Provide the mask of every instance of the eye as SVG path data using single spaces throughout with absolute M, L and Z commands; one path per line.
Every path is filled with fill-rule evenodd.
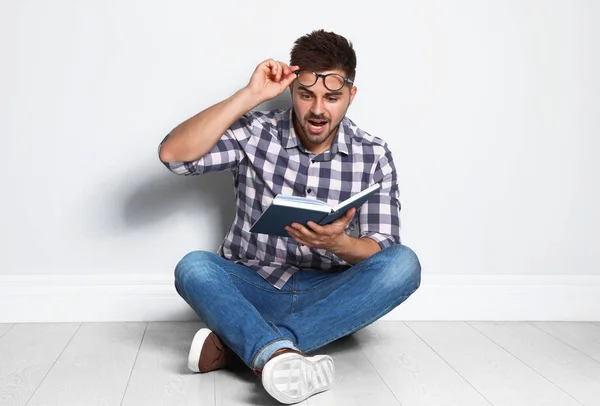
M 328 101 L 334 103 L 332 102 L 337 102 L 338 100 L 338 98 L 334 97 L 328 97 Z
M 299 96 L 302 98 L 300 99 L 309 100 L 312 98 L 312 95 L 308 93 L 303 93 Z

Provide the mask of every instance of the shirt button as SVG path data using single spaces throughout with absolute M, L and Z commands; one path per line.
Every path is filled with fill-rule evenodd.
M 312 189 L 308 188 L 307 190 L 307 194 L 308 192 L 310 194 L 312 191 Z

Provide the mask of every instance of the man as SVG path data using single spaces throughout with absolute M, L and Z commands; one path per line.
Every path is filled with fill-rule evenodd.
M 329 355 L 307 355 L 333 341 L 363 328 L 386 314 L 410 296 L 420 285 L 420 263 L 414 252 L 401 243 L 397 177 L 392 155 L 385 142 L 358 128 L 345 114 L 358 91 L 354 85 L 356 57 L 351 43 L 340 35 L 319 30 L 299 38 L 292 49 L 290 65 L 270 59 L 259 64 L 245 87 L 227 99 L 201 112 L 178 126 L 160 143 L 158 156 L 168 169 L 179 175 L 198 175 L 213 171 L 230 170 L 234 177 L 236 208 L 234 221 L 217 254 L 197 250 L 184 256 L 175 269 L 176 290 L 209 327 L 197 332 L 190 348 L 188 367 L 197 373 L 243 365 L 252 368 L 269 394 L 282 403 L 296 403 L 330 388 L 334 377 L 334 363 Z M 374 183 L 382 187 L 357 210 L 352 209 L 334 223 L 322 226 L 310 222 L 306 225 L 293 223 L 286 229 L 291 237 L 279 237 L 249 232 L 251 227 L 278 193 L 305 196 L 325 201 L 333 206 Z M 289 110 L 253 111 L 258 105 L 279 95 L 289 87 L 294 104 Z M 348 235 L 357 225 L 359 229 L 358 238 Z

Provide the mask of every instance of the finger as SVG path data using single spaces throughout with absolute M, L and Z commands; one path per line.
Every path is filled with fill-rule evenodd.
M 270 59 L 267 61 L 267 65 L 269 68 L 269 72 L 271 76 L 275 77 L 276 73 L 277 66 L 276 62 L 272 59 Z
M 281 78 L 282 80 L 288 76 L 290 72 L 289 68 L 286 63 L 280 62 L 279 61 L 280 68 L 280 72 Z
M 335 221 L 334 223 L 349 223 L 353 217 L 355 213 L 356 209 L 354 208 L 349 209 L 344 215 Z
M 285 228 L 286 230 L 290 235 L 293 239 L 300 243 L 305 244 L 304 240 L 298 231 L 293 228 L 289 226 L 286 226 Z
M 279 82 L 287 75 L 285 69 L 286 69 L 286 65 L 282 62 L 278 62 L 278 82 Z
M 348 226 L 352 219 L 356 210 L 356 209 L 353 208 L 349 210 L 343 216 L 336 220 L 332 223 L 330 224 L 336 227 L 340 227 L 344 229 Z
M 269 61 L 271 60 L 267 59 L 262 62 L 257 66 L 256 71 L 261 71 L 267 76 L 269 76 L 271 73 L 272 67 Z
M 298 223 L 293 223 L 292 226 L 293 229 L 301 236 L 310 238 L 310 236 L 314 234 L 314 233 L 303 225 Z
M 290 85 L 296 78 L 296 74 L 294 72 L 290 71 L 290 73 L 283 78 L 281 82 L 282 84 L 282 86 L 286 87 Z
M 276 82 L 280 82 L 281 78 L 282 70 L 282 68 L 279 62 L 276 62 L 275 65 L 276 71 L 275 80 Z
M 295 65 L 294 66 L 290 66 L 284 63 L 285 62 L 280 62 L 281 66 L 282 64 L 283 72 L 283 77 L 286 78 L 288 77 L 288 75 L 294 74 L 295 76 L 294 72 L 299 69 L 299 66 Z
M 310 228 L 313 231 L 317 234 L 322 235 L 327 233 L 325 228 L 317 223 L 313 222 L 314 221 L 309 221 L 307 224 Z
M 295 232 L 299 234 L 302 234 L 304 230 L 303 229 L 304 227 L 300 224 L 296 223 L 292 223 L 289 227 Z
M 286 64 L 282 62 L 280 62 L 281 65 L 283 69 L 283 75 L 284 77 L 288 75 L 289 75 L 290 71 L 291 73 L 289 66 Z
M 347 223 L 351 221 L 354 216 L 356 209 L 355 208 L 351 208 L 351 209 L 347 211 L 343 217 L 340 219 L 343 220 Z
M 289 69 L 290 69 L 290 73 L 293 74 L 294 79 L 296 76 L 295 77 L 295 72 L 300 69 L 300 67 L 296 65 L 292 66 L 290 66 Z

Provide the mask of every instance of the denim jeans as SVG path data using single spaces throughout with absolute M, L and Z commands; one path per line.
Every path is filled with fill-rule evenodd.
M 296 272 L 279 291 L 252 269 L 225 259 L 213 253 L 204 251 L 193 251 L 184 256 L 175 268 L 175 287 L 180 296 L 185 300 L 208 327 L 258 375 L 271 355 L 279 348 L 291 348 L 299 350 L 308 355 L 315 350 L 342 337 L 353 333 L 374 322 L 406 300 L 420 285 L 421 266 L 416 254 L 405 245 L 393 245 L 378 252 L 348 269 L 340 271 L 302 270 Z

